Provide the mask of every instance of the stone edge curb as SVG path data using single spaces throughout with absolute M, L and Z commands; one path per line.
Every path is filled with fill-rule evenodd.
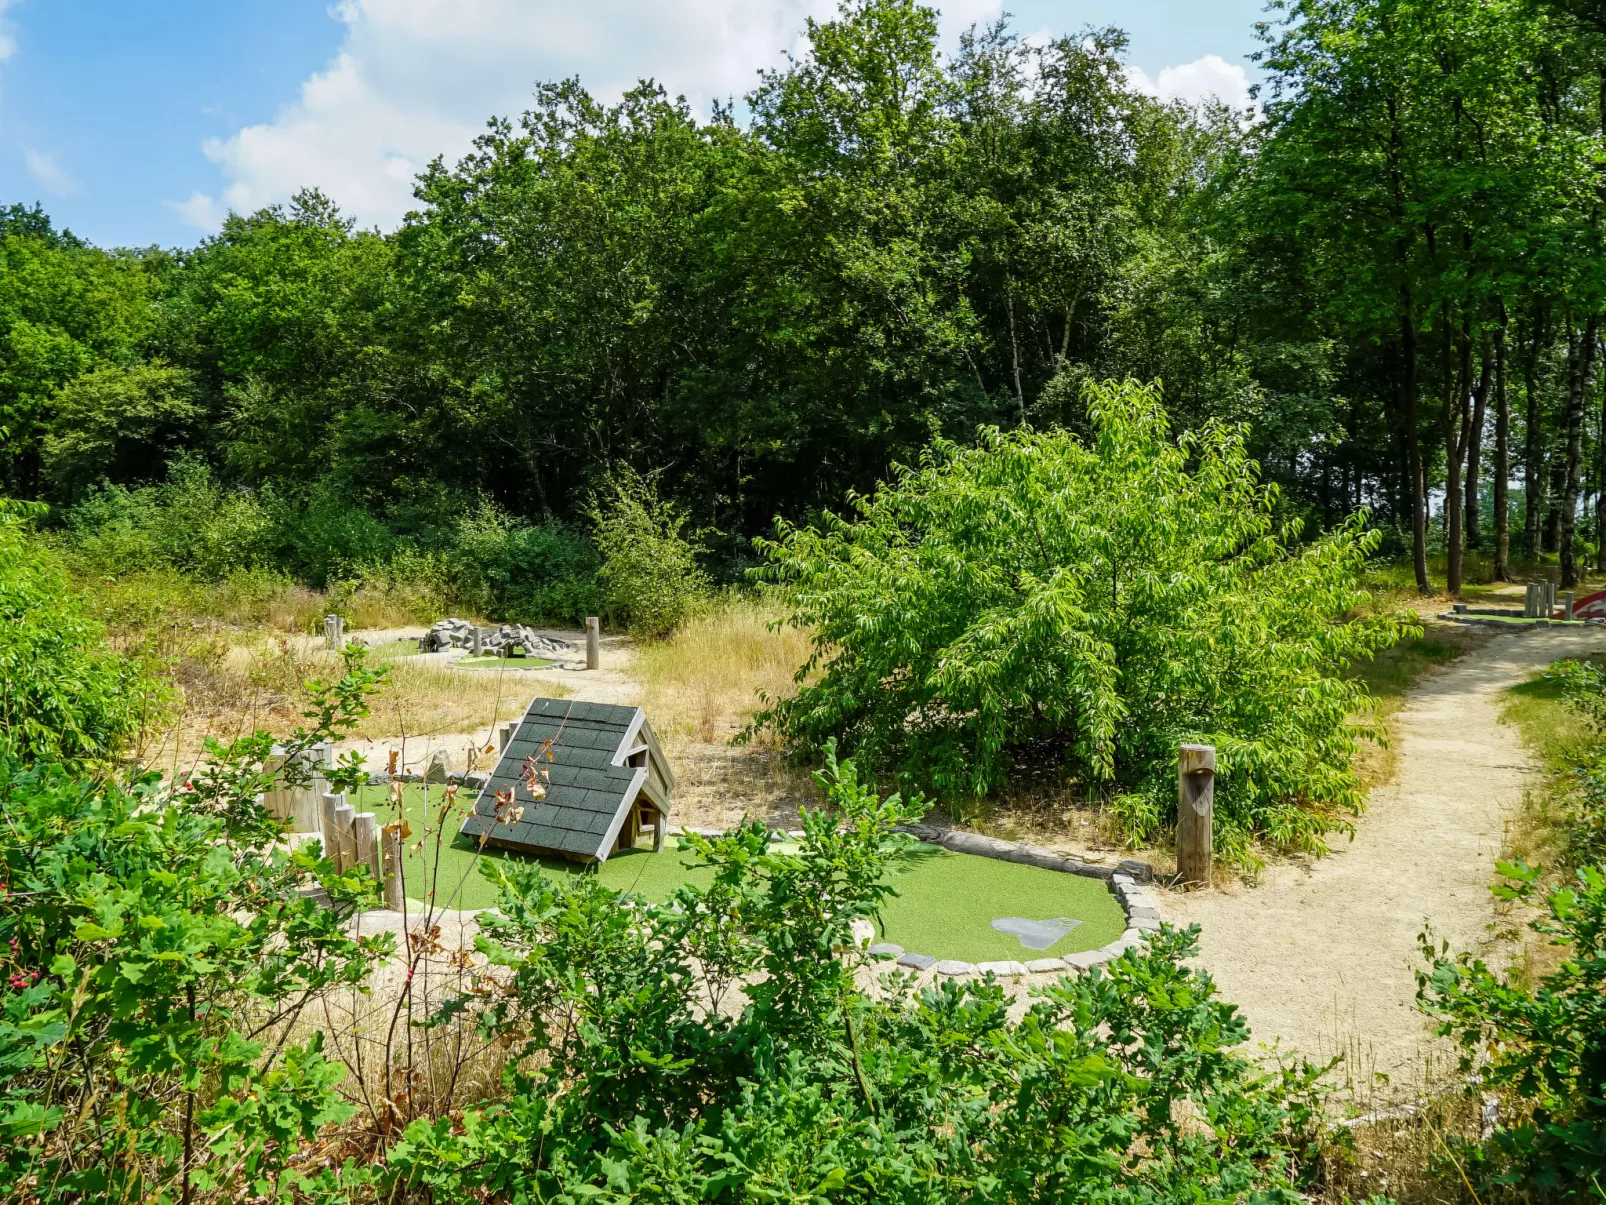
M 1055 871 L 1102 879 L 1116 897 L 1126 917 L 1126 928 L 1119 938 L 1103 947 L 1058 958 L 1035 959 L 1026 964 L 1013 960 L 973 964 L 956 960 L 940 960 L 883 942 L 869 949 L 875 956 L 895 959 L 897 965 L 917 972 L 933 968 L 938 976 L 1016 978 L 1026 974 L 1051 974 L 1090 969 L 1119 957 L 1130 949 L 1147 945 L 1147 934 L 1158 930 L 1161 923 L 1156 899 L 1146 889 L 1153 881 L 1153 868 L 1147 863 L 1127 859 L 1114 868 L 1083 862 L 1042 847 L 927 825 L 899 825 L 897 830 L 942 848 Z

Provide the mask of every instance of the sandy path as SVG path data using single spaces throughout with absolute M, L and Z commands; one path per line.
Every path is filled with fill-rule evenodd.
M 1398 1083 L 1413 1077 L 1432 1044 L 1414 1002 L 1419 933 L 1426 922 L 1455 948 L 1484 949 L 1490 945 L 1491 899 L 1488 890 L 1508 820 L 1520 805 L 1530 760 L 1514 728 L 1498 723 L 1502 691 L 1555 660 L 1606 645 L 1606 632 L 1557 629 L 1496 637 L 1427 680 L 1412 693 L 1392 725 L 1397 762 L 1395 780 L 1375 791 L 1354 840 L 1311 864 L 1269 867 L 1258 885 L 1163 896 L 1165 920 L 1203 925 L 1201 962 L 1215 977 L 1225 998 L 1240 1004 L 1259 1043 L 1279 1042 L 1315 1058 L 1346 1052 L 1354 1071 L 1388 1073 Z

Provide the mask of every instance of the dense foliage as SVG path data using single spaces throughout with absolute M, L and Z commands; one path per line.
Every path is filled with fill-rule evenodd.
M 60 563 L 30 532 L 24 508 L 0 499 L 0 742 L 10 755 L 28 763 L 38 758 L 75 764 L 106 760 L 121 754 L 140 732 L 162 718 L 169 699 L 167 691 L 136 662 L 105 649 L 101 628 L 88 618 Z
M 998 786 L 1016 760 L 1048 758 L 1085 785 L 1110 786 L 1134 838 L 1146 837 L 1174 810 L 1177 744 L 1196 741 L 1218 747 L 1217 842 L 1238 854 L 1251 832 L 1313 849 L 1343 811 L 1359 811 L 1363 792 L 1350 764 L 1357 740 L 1373 731 L 1360 719 L 1366 691 L 1339 671 L 1400 637 L 1397 617 L 1349 618 L 1368 601 L 1358 577 L 1377 538 L 1355 520 L 1308 544 L 1274 518 L 1275 491 L 1262 484 L 1237 429 L 1217 424 L 1172 440 L 1157 390 L 1113 383 L 1088 389 L 1092 435 L 1085 443 L 1064 432 L 989 432 L 975 449 L 942 444 L 873 495 L 858 498 L 851 519 L 829 516 L 817 527 L 780 526 L 765 576 L 785 584 L 795 607 L 789 621 L 815 632 L 815 655 L 799 674 L 800 691 L 761 712 L 756 721 L 810 747 L 841 733 L 855 754 L 951 792 L 980 794 Z
M 1419 976 L 1419 1001 L 1444 1035 L 1454 1037 L 1461 1047 L 1463 1071 L 1477 1071 L 1481 1088 L 1504 1093 L 1507 1114 L 1484 1144 L 1469 1151 L 1472 1170 L 1497 1184 L 1514 1185 L 1565 1200 L 1598 1200 L 1606 1175 L 1606 867 L 1580 868 L 1573 880 L 1547 892 L 1541 888 L 1539 870 L 1519 863 L 1499 865 L 1509 882 L 1495 888 L 1497 896 L 1539 908 L 1530 928 L 1562 947 L 1558 964 L 1534 983 L 1494 972 L 1481 959 L 1466 953 L 1452 958 L 1426 941 L 1423 952 L 1432 966 Z
M 353 1109 L 334 1090 L 346 1071 L 325 1059 L 321 1032 L 298 1032 L 297 1020 L 331 994 L 360 988 L 392 939 L 349 937 L 341 916 L 374 897 L 374 884 L 362 868 L 342 875 L 312 848 L 292 855 L 274 844 L 282 832 L 255 801 L 274 779 L 266 767 L 272 738 L 259 734 L 222 746 L 191 776 L 164 785 L 156 775 L 90 779 L 42 759 L 25 766 L 10 749 L 0 748 L 0 865 L 0 935 L 8 987 L 0 997 L 0 1191 L 9 1201 L 74 1202 L 288 1199 L 307 1179 L 292 1164 L 323 1125 L 349 1117 Z M 318 740 L 344 734 L 362 718 L 374 677 L 353 657 L 341 682 L 315 687 L 308 724 L 285 744 L 292 757 Z M 333 908 L 299 891 L 310 882 L 322 887 Z
M 1546 677 L 1560 686 L 1565 701 L 1589 722 L 1592 739 L 1575 749 L 1561 773 L 1559 829 L 1563 837 L 1565 865 L 1574 869 L 1590 865 L 1606 865 L 1606 666 L 1596 662 L 1559 661 L 1546 672 Z
M 919 992 L 901 975 L 870 991 L 849 928 L 888 892 L 882 873 L 905 841 L 890 829 L 921 814 L 921 804 L 871 795 L 849 764 L 827 759 L 827 807 L 808 813 L 799 852 L 776 853 L 758 823 L 716 840 L 686 839 L 716 874 L 707 889 L 683 887 L 668 906 L 606 891 L 589 878 L 556 882 L 532 868 L 503 876 L 502 917 L 478 943 L 508 979 L 466 996 L 448 1011 L 466 1012 L 528 1059 L 509 1063 L 504 1101 L 456 1119 L 414 1122 L 390 1157 L 391 1176 L 410 1188 L 428 1186 L 435 1200 L 724 1202 L 789 1200 L 1194 1202 L 1295 1200 L 1312 1123 L 1307 1072 L 1270 1075 L 1230 1049 L 1248 1035 L 1234 1007 L 1217 1001 L 1208 976 L 1181 963 L 1196 950 L 1194 931 L 1160 934 L 1151 952 L 1130 952 L 1108 969 L 1045 987 L 1017 1022 L 1001 984 L 946 982 Z

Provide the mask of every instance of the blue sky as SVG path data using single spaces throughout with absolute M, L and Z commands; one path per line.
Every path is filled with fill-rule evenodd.
M 576 74 L 600 96 L 614 95 L 640 75 L 653 75 L 703 109 L 710 98 L 737 94 L 795 43 L 807 15 L 829 14 L 831 0 L 298 0 L 0 0 L 0 203 L 41 201 L 59 222 L 101 245 L 191 244 L 215 227 L 228 208 L 252 209 L 310 184 L 322 187 L 365 224 L 390 228 L 407 205 L 410 176 L 434 155 L 459 156 L 490 115 L 517 112 L 536 81 Z M 1221 94 L 1234 101 L 1256 74 L 1248 61 L 1264 0 L 948 0 L 941 4 L 947 33 L 1007 10 L 1017 31 L 1061 33 L 1093 24 L 1126 28 L 1142 85 L 1165 95 Z

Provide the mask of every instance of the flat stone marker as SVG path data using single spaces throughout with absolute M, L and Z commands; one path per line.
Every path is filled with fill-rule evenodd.
M 971 963 L 955 960 L 941 960 L 936 963 L 935 969 L 938 974 L 953 977 L 973 975 L 976 973 L 976 967 Z
M 897 965 L 922 972 L 928 970 L 938 962 L 934 957 L 917 953 L 905 953 L 896 959 Z
M 1063 958 L 1046 958 L 1029 961 L 1025 964 L 1027 971 L 1034 974 L 1051 973 L 1057 974 L 1069 970 L 1069 965 Z
M 991 920 L 991 927 L 996 931 L 1016 936 L 1023 948 L 1034 950 L 1046 950 L 1081 924 L 1081 920 L 1063 917 L 1041 920 L 1016 917 L 1004 917 Z
M 868 953 L 874 956 L 882 956 L 896 959 L 904 955 L 905 951 L 902 947 L 893 943 L 883 943 L 872 944 L 868 949 Z

